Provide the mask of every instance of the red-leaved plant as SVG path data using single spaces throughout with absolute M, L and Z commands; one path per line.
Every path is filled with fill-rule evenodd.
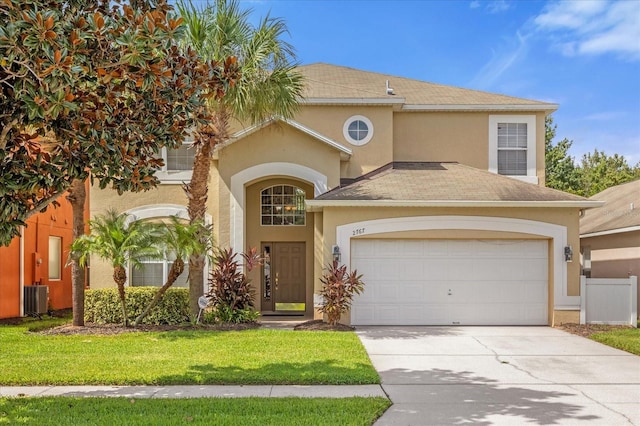
M 251 281 L 240 268 L 240 263 L 236 258 L 237 254 L 231 249 L 221 249 L 214 258 L 215 266 L 209 278 L 210 288 L 207 296 L 214 307 L 224 306 L 232 311 L 241 310 L 245 310 L 253 308 L 255 295 L 251 285 Z M 247 271 L 251 271 L 255 266 L 260 265 L 261 259 L 256 249 L 252 248 L 245 253 L 241 254 Z
M 334 260 L 320 280 L 322 284 L 322 288 L 320 294 L 323 298 L 323 305 L 318 309 L 323 313 L 327 315 L 328 324 L 337 325 L 343 312 L 347 312 L 350 308 L 354 295 L 363 293 L 364 287 L 364 283 L 362 280 L 362 275 L 358 275 L 356 270 L 348 273 L 346 265 L 339 265 L 338 261 Z

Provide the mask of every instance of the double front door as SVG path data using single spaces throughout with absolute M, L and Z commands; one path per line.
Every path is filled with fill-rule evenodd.
M 274 312 L 281 313 L 305 313 L 305 302 L 306 274 L 305 267 L 306 259 L 304 242 L 264 242 L 262 246 L 262 253 L 265 259 L 262 267 L 261 286 L 261 309 L 263 313 Z

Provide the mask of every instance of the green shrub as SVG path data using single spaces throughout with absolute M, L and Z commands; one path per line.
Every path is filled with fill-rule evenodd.
M 245 309 L 233 309 L 225 305 L 219 305 L 209 310 L 204 313 L 203 322 L 209 324 L 232 323 L 249 323 L 256 322 L 260 316 L 259 312 L 249 308 Z
M 89 289 L 85 294 L 85 321 L 102 324 L 118 324 L 123 322 L 122 312 L 117 288 Z M 143 320 L 141 324 L 151 324 L 155 325 L 168 324 L 181 324 L 187 322 L 189 317 L 188 300 L 188 289 L 182 288 L 170 288 L 161 300 Z M 129 317 L 137 317 L 151 301 L 158 289 L 157 287 L 131 287 L 126 289 L 126 309 Z

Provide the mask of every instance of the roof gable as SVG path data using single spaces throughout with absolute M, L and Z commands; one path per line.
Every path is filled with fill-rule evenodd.
M 275 123 L 280 122 L 300 131 L 323 143 L 340 152 L 341 160 L 345 161 L 349 159 L 352 154 L 352 150 L 351 149 L 320 133 L 294 120 L 277 117 L 273 117 L 262 122 L 243 129 L 235 133 L 224 143 L 215 148 L 214 154 L 214 158 L 216 158 L 218 152 L 226 147 L 235 143 Z

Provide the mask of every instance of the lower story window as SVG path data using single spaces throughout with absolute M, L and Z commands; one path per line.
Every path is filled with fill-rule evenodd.
M 165 259 L 153 259 L 143 260 L 141 266 L 135 268 L 131 267 L 130 280 L 130 286 L 155 286 L 159 287 L 165 284 L 175 257 Z M 188 279 L 189 271 L 188 261 L 186 261 L 184 270 L 172 287 L 189 287 Z

